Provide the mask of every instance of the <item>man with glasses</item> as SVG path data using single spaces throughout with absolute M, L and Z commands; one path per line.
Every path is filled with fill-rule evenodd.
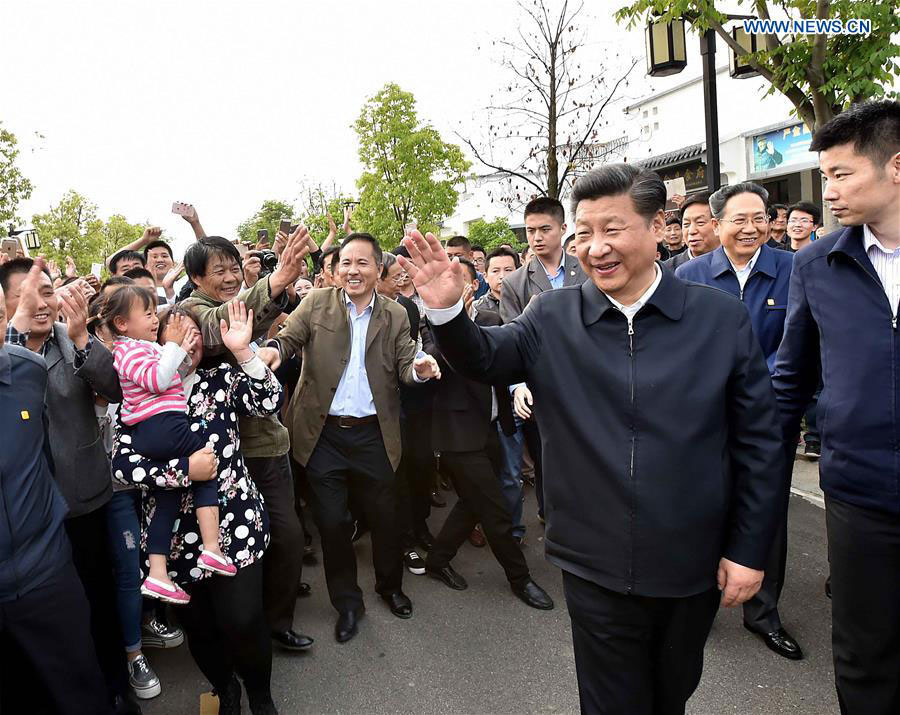
M 681 221 L 684 238 L 687 244 L 687 250 L 663 262 L 662 265 L 674 271 L 680 266 L 695 258 L 715 250 L 721 244 L 712 224 L 712 216 L 709 205 L 709 193 L 699 193 L 688 197 L 681 206 Z
M 798 251 L 811 243 L 814 238 L 814 233 L 821 225 L 821 209 L 811 202 L 801 201 L 791 206 L 787 212 L 787 235 L 791 241 L 784 248 L 792 253 Z
M 714 230 L 722 242 L 720 247 L 678 268 L 675 273 L 678 278 L 712 286 L 733 294 L 744 302 L 750 315 L 753 331 L 762 349 L 770 374 L 774 371 L 775 356 L 783 334 L 793 256 L 788 253 L 765 245 L 769 231 L 769 216 L 766 210 L 768 192 L 757 184 L 747 182 L 721 188 L 709 200 Z M 785 477 L 784 499 L 779 505 L 779 528 L 765 568 L 765 576 L 759 592 L 744 604 L 744 624 L 747 629 L 761 636 L 767 647 L 783 657 L 794 660 L 802 659 L 802 652 L 796 641 L 782 626 L 777 606 L 784 579 L 786 557 L 787 498 L 791 459 Z

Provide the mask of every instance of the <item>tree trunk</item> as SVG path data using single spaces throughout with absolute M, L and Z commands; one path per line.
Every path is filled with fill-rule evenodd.
M 557 146 L 557 103 L 556 80 L 556 69 L 557 48 L 554 43 L 550 48 L 548 120 L 548 142 L 546 166 L 547 170 L 547 196 L 555 199 L 559 198 Z

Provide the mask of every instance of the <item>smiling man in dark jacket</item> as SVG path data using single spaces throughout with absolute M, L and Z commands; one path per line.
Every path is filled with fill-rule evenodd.
M 886 101 L 857 105 L 817 130 L 810 149 L 818 152 L 826 184 L 822 197 L 845 228 L 810 244 L 795 255 L 784 338 L 777 354 L 773 381 L 782 416 L 783 435 L 789 450 L 796 445 L 800 419 L 818 384 L 818 372 L 810 367 L 821 361 L 823 389 L 817 407 L 822 443 L 820 478 L 825 497 L 832 598 L 832 638 L 836 686 L 842 713 L 880 715 L 900 713 L 900 411 L 900 331 L 897 324 L 900 299 L 900 103 Z
M 548 558 L 561 568 L 572 627 L 581 704 L 585 712 L 680 712 L 699 682 L 705 641 L 719 605 L 732 606 L 746 601 L 758 591 L 777 520 L 775 505 L 783 499 L 781 444 L 771 427 L 777 416 L 769 375 L 745 307 L 733 297 L 709 287 L 684 283 L 655 264 L 656 246 L 664 227 L 665 186 L 657 174 L 621 163 L 596 170 L 577 180 L 572 199 L 578 257 L 589 278 L 584 284 L 540 294 L 514 322 L 499 328 L 479 328 L 461 311 L 462 266 L 450 263 L 434 236 L 404 238 L 414 262 L 404 262 L 426 306 L 439 345 L 451 366 L 471 379 L 493 382 L 526 380 L 533 390 L 545 455 L 546 547 Z M 706 366 L 701 380 L 695 377 L 694 365 Z

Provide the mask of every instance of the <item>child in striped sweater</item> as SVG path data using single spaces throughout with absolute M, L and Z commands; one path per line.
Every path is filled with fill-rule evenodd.
M 131 451 L 156 460 L 176 460 L 188 457 L 205 446 L 199 436 L 191 430 L 187 417 L 187 404 L 179 370 L 199 336 L 195 328 L 178 315 L 167 325 L 167 341 L 163 347 L 156 342 L 159 324 L 156 298 L 149 290 L 127 284 L 107 297 L 102 319 L 115 337 L 113 352 L 115 368 L 119 376 L 123 395 L 119 418 L 122 423 L 133 427 Z M 167 570 L 174 524 L 184 490 L 152 489 L 156 505 L 147 529 L 147 547 L 150 565 L 149 574 L 141 586 L 142 594 L 176 604 L 184 604 L 190 601 L 189 595 L 170 579 Z M 218 483 L 216 479 L 190 483 L 203 547 L 197 566 L 220 575 L 235 576 L 236 568 L 223 554 L 219 545 Z

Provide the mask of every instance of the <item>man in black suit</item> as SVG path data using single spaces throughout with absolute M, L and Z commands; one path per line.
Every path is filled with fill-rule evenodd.
M 774 396 L 768 370 L 745 307 L 737 298 L 710 287 L 681 281 L 655 263 L 657 243 L 663 232 L 666 189 L 656 173 L 621 163 L 596 169 L 575 182 L 572 198 L 578 259 L 590 279 L 582 285 L 541 293 L 514 322 L 495 328 L 478 327 L 465 315 L 460 300 L 464 267 L 451 263 L 435 238 L 415 233 L 404 239 L 413 261 L 403 261 L 426 306 L 438 345 L 450 365 L 468 378 L 491 383 L 527 380 L 534 394 L 544 451 L 547 557 L 561 568 L 571 622 L 581 703 L 584 712 L 644 714 L 681 712 L 700 680 L 704 646 L 718 607 L 742 604 L 758 591 L 786 489 Z M 704 363 L 703 379 L 694 379 L 694 365 Z
M 441 453 L 441 461 L 457 492 L 458 498 L 426 559 L 426 573 L 456 590 L 468 588 L 465 579 L 453 569 L 450 563 L 477 523 L 481 524 L 489 546 L 505 572 L 513 593 L 529 606 L 544 610 L 553 609 L 553 600 L 531 578 L 525 558 L 514 537 L 511 515 L 503 496 L 497 475 L 501 467 L 499 429 L 510 435 L 515 429 L 507 385 L 489 386 L 471 381 L 452 371 L 430 340 L 426 340 L 426 349 L 448 370 L 436 387 L 433 417 L 432 446 Z M 462 257 L 470 288 L 467 292 L 466 309 L 478 325 L 500 326 L 500 316 L 492 311 L 477 311 L 472 304 L 478 285 L 478 275 L 473 263 Z

